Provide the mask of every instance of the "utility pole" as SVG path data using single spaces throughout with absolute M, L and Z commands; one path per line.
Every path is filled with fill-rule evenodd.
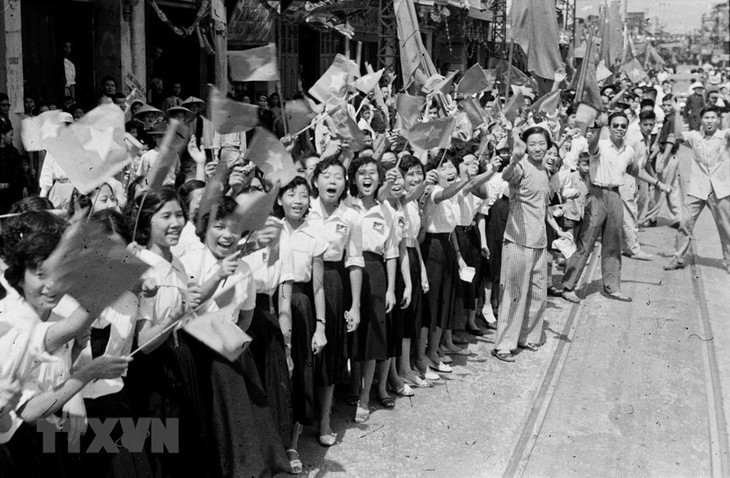
M 227 94 L 228 90 L 227 59 L 227 18 L 224 0 L 211 0 L 211 24 L 214 37 L 215 61 L 214 72 L 215 70 L 215 85 L 223 95 Z

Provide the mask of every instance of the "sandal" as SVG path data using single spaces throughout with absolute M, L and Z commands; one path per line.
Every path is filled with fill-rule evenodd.
M 496 358 L 502 361 L 507 362 L 515 362 L 515 359 L 511 352 L 500 352 L 496 350 L 492 350 L 492 355 Z
M 442 361 L 441 361 L 437 364 L 430 362 L 429 366 L 434 372 L 443 373 L 450 373 L 454 370 L 451 367 Z
M 381 405 L 382 406 L 387 409 L 391 409 L 395 408 L 395 400 L 389 395 L 385 397 L 378 397 L 378 401 Z
M 370 413 L 369 408 L 361 408 L 359 401 L 358 400 L 355 418 L 355 423 L 364 423 L 369 419 Z
M 410 397 L 415 396 L 415 394 L 411 387 L 407 384 L 404 383 L 404 385 L 396 390 L 394 387 L 390 386 L 388 388 L 399 396 L 404 397 Z
M 418 378 L 430 383 L 430 382 L 436 381 L 440 380 L 440 376 L 435 373 L 428 366 L 425 373 L 419 370 L 414 372 Z M 432 385 L 431 383 L 429 387 Z
M 293 449 L 287 449 L 286 451 L 287 457 L 289 460 L 291 471 L 290 469 L 290 474 L 301 474 L 303 471 L 303 466 L 298 454 L 297 450 Z
M 413 372 L 413 379 L 406 377 L 400 377 L 406 385 L 417 388 L 429 388 L 433 386 L 429 381 L 424 379 L 420 377 L 418 373 Z
M 534 352 L 538 351 L 538 350 L 540 346 L 539 344 L 531 343 L 528 343 L 520 345 L 521 348 Z
M 453 335 L 452 338 L 452 342 L 456 345 L 467 345 L 469 344 L 468 340 L 467 340 L 455 335 Z

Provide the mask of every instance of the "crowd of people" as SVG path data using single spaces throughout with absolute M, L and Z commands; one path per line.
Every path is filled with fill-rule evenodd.
M 678 228 L 676 255 L 666 269 L 682 268 L 696 218 L 707 204 L 716 220 L 730 274 L 730 132 L 720 127 L 730 109 L 727 72 L 707 95 L 699 77 L 682 112 L 670 74 L 659 70 L 637 85 L 622 76 L 601 87 L 604 110 L 591 125 L 579 123 L 578 105 L 562 71 L 556 71 L 554 92 L 563 87 L 554 112 L 534 105 L 536 92 L 523 85 L 514 118 L 507 119 L 501 83 L 476 95 L 485 121 L 457 128 L 450 147 L 423 151 L 406 139 L 390 78 L 383 78 L 377 92 L 349 94 L 349 113 L 364 137 L 361 149 L 330 121 L 313 120 L 311 129 L 289 136 L 278 95 L 256 94 L 261 125 L 276 134 L 291 154 L 297 175 L 285 184 L 276 184 L 246 155 L 252 132 L 220 135 L 210 126 L 204 99 L 182 96 L 179 83 L 158 107 L 117 94 L 112 79 L 105 80 L 104 100 L 118 103 L 130 116 L 125 129 L 140 144 L 130 165 L 87 195 L 81 193 L 50 154 L 37 151 L 38 179 L 22 167 L 9 121 L 0 121 L 0 202 L 3 206 L 0 320 L 0 475 L 4 477 L 85 476 L 256 476 L 303 471 L 297 443 L 305 427 L 312 427 L 322 447 L 337 445 L 330 418 L 334 399 L 348 403 L 354 423 L 367 422 L 374 407 L 394 409 L 397 397 L 415 396 L 453 372 L 451 356 L 470 355 L 463 331 L 480 337 L 495 328 L 493 358 L 514 363 L 517 349 L 535 351 L 545 344 L 543 325 L 548 295 L 579 303 L 576 286 L 598 239 L 605 297 L 630 302 L 621 288 L 621 259 L 651 260 L 638 241 L 639 227 L 654 227 L 665 204 L 670 226 Z M 59 247 L 91 226 L 147 264 L 147 272 L 102 311 L 82 306 L 53 281 Z M 89 448 L 100 430 L 87 422 L 120 417 L 178 419 L 178 450 L 121 446 L 118 453 Z M 232 360 L 188 332 L 191 312 L 224 316 L 221 333 L 232 338 L 245 331 L 247 347 Z M 150 188 L 147 178 L 161 156 L 161 141 L 172 118 L 188 125 L 189 141 L 159 188 Z M 268 219 L 255 231 L 240 218 L 239 196 L 256 192 L 277 195 Z M 447 88 L 429 97 L 419 121 L 462 114 L 465 98 Z M 679 189 L 677 152 L 682 141 L 694 151 L 689 190 L 683 198 Z M 107 431 L 113 444 L 124 444 L 128 431 L 120 421 Z M 52 454 L 39 422 L 58 427 Z M 222 195 L 209 185 L 226 169 Z M 70 125 L 84 112 L 68 111 L 63 120 Z M 238 84 L 229 96 L 246 101 Z

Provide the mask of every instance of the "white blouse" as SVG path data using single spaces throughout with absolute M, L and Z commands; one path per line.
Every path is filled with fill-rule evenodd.
M 362 219 L 358 213 L 341 202 L 332 214 L 328 216 L 323 207 L 320 198 L 312 199 L 307 220 L 315 229 L 328 246 L 323 259 L 328 262 L 338 262 L 345 258 L 345 267 L 364 267 L 364 260 L 362 254 Z
M 212 297 L 200 306 L 198 313 L 214 312 L 231 304 L 235 305 L 231 319 L 235 324 L 238 320 L 238 312 L 254 310 L 256 303 L 256 289 L 251 269 L 248 264 L 243 261 L 239 261 L 238 266 L 234 273 L 229 276 L 219 284 Z M 220 262 L 206 246 L 202 251 L 194 251 L 184 256 L 181 260 L 191 280 L 201 286 L 220 270 Z
M 138 258 L 152 267 L 142 277 L 153 279 L 158 286 L 156 296 L 149 298 L 141 297 L 138 319 L 151 321 L 153 325 L 161 322 L 168 316 L 182 308 L 184 294 L 187 289 L 187 274 L 184 267 L 178 258 L 173 255 L 172 264 L 160 256 L 146 249 L 138 249 L 136 253 Z
M 280 239 L 280 252 L 285 267 L 291 267 L 292 281 L 306 283 L 312 280 L 312 262 L 315 257 L 323 255 L 327 249 L 328 245 L 315 227 L 305 220 L 304 223 L 295 229 L 285 220 Z
M 196 234 L 195 230 L 195 226 L 192 221 L 187 221 L 181 232 L 179 240 L 177 245 L 171 247 L 171 251 L 173 255 L 181 259 L 188 253 L 201 253 L 205 249 L 204 245 Z
M 397 219 L 393 213 L 393 209 L 385 204 L 377 203 L 369 209 L 365 209 L 361 199 L 357 198 L 354 198 L 350 201 L 352 209 L 358 213 L 362 219 L 362 250 L 380 254 L 386 259 L 394 259 L 399 257 L 398 240 L 396 235 Z
M 444 200 L 437 204 L 435 202 L 436 195 L 445 189 L 437 184 L 433 189 L 428 199 L 424 215 L 426 224 L 426 231 L 429 233 L 451 233 L 458 224 L 461 214 L 459 205 L 457 201 L 458 195 L 448 199 Z
M 404 239 L 412 241 L 417 241 L 421 225 L 421 214 L 418 202 L 416 201 L 408 201 L 403 208 L 406 225 L 406 228 L 404 234 Z

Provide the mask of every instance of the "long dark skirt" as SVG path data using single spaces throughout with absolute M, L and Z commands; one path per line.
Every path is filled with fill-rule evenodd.
M 214 442 L 217 452 L 218 466 L 221 470 L 221 475 L 228 478 L 270 476 L 291 471 L 285 450 L 290 437 L 283 438 L 275 415 L 275 411 L 271 408 L 251 350 L 247 348 L 235 361 L 231 362 L 211 351 L 212 403 L 211 413 Z
M 403 338 L 413 339 L 419 337 L 423 326 L 423 308 L 424 296 L 421 281 L 421 267 L 417 250 L 408 246 L 407 250 L 409 261 L 409 267 L 411 276 L 412 290 L 411 301 L 409 307 L 404 310 L 398 309 L 403 316 Z
M 54 425 L 41 418 L 42 424 L 23 422 L 6 445 L 0 446 L 0 458 L 2 462 L 0 466 L 0 477 L 37 478 L 51 477 L 57 478 L 84 476 L 79 453 L 69 453 L 67 433 L 56 431 Z M 48 434 L 49 442 L 44 441 L 44 430 Z
M 276 418 L 282 441 L 285 445 L 290 440 L 292 429 L 292 394 L 284 340 L 278 321 L 272 298 L 265 294 L 258 294 L 252 323 L 248 330 L 248 334 L 253 338 L 249 348 L 252 354 L 268 400 L 269 405 Z
M 161 452 L 152 452 L 150 439 L 144 445 L 155 477 L 205 477 L 218 475 L 217 462 L 214 458 L 207 411 L 211 398 L 210 364 L 205 353 L 199 353 L 203 345 L 182 330 L 172 333 L 163 344 L 149 354 L 139 353 L 131 364 L 126 383 L 129 387 L 129 393 L 136 416 L 157 418 L 167 421 L 177 419 L 179 427 L 179 451 L 173 452 L 165 449 Z
M 367 251 L 363 253 L 365 263 L 361 296 L 361 322 L 355 333 L 350 335 L 351 342 L 350 347 L 350 355 L 353 360 L 361 361 L 372 360 L 386 360 L 388 356 L 388 340 L 389 318 L 386 313 L 385 298 L 387 283 L 386 266 L 382 255 Z
M 84 453 L 94 443 L 95 437 L 94 430 L 91 426 L 81 438 L 81 453 L 80 457 L 83 464 L 84 475 L 90 477 L 152 477 L 152 471 L 147 456 L 143 450 L 137 450 L 133 448 L 137 443 L 128 443 L 129 447 L 125 446 L 124 433 L 124 428 L 121 423 L 117 423 L 109 434 L 112 440 L 117 446 L 118 452 L 111 452 L 103 448 L 92 453 Z M 133 419 L 139 427 L 139 423 L 134 415 L 128 393 L 126 385 L 122 390 L 116 393 L 91 399 L 84 399 L 88 418 L 97 418 L 103 421 L 116 418 L 125 419 Z M 111 325 L 103 328 L 91 328 L 90 340 L 92 357 L 96 358 L 104 354 L 110 337 Z
M 292 346 L 291 351 L 294 368 L 292 374 L 292 390 L 293 416 L 295 421 L 304 425 L 311 425 L 316 418 L 316 396 L 314 360 L 311 342 L 316 326 L 316 319 L 313 304 L 312 293 L 312 287 L 311 283 L 294 283 L 291 302 L 292 316 Z
M 472 282 L 467 282 L 459 280 L 461 286 L 464 309 L 471 310 L 475 310 L 478 293 L 479 279 L 481 276 L 481 267 L 482 263 L 480 241 L 480 235 L 476 226 L 457 226 L 455 232 L 461 255 L 467 266 L 475 268 L 475 274 Z
M 327 344 L 315 359 L 315 375 L 316 385 L 321 386 L 335 385 L 347 382 L 348 338 L 346 321 L 344 317 L 345 312 L 351 304 L 350 284 L 347 270 L 344 266 L 344 261 L 338 262 L 325 262 L 324 279 L 324 284 L 326 307 L 326 332 Z
M 429 326 L 432 330 L 438 327 L 445 329 L 451 329 L 455 312 L 455 306 L 458 295 L 457 290 L 458 268 L 455 251 L 449 239 L 449 233 L 441 233 L 437 234 L 427 233 L 423 244 L 422 251 L 429 281 L 428 304 L 430 312 Z

